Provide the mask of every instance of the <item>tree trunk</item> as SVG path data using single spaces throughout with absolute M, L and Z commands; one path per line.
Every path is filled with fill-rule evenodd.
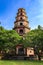
M 40 54 L 38 54 L 38 59 L 41 60 Z

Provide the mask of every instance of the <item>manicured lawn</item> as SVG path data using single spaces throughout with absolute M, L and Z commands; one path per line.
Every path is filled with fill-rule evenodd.
M 26 61 L 14 60 L 0 60 L 0 65 L 43 65 L 43 62 L 41 61 Z

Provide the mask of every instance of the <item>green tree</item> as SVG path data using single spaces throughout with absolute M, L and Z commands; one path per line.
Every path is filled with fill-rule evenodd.
M 24 43 L 28 45 L 26 46 L 29 46 L 34 47 L 35 51 L 35 52 L 38 56 L 40 61 L 40 57 L 39 50 L 42 50 L 43 46 L 43 30 L 38 28 L 38 29 L 31 30 L 30 32 L 26 34 L 25 39 L 26 37 L 25 41 L 26 39 L 26 43 Z
M 6 30 L 2 27 L 0 27 L 0 50 L 4 50 L 5 51 L 9 50 L 13 49 L 12 50 L 16 48 L 14 47 L 18 44 L 21 37 L 18 35 L 16 31 L 12 30 Z

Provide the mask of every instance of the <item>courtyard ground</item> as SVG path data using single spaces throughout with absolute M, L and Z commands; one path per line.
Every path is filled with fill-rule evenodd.
M 43 61 L 33 61 L 25 60 L 27 61 L 23 60 L 0 60 L 0 65 L 43 65 Z

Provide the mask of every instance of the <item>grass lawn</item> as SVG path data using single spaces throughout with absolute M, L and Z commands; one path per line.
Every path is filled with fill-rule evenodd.
M 27 61 L 22 60 L 24 61 L 18 60 L 0 60 L 0 65 L 43 65 L 43 62 L 41 61 L 28 61 L 26 60 Z

